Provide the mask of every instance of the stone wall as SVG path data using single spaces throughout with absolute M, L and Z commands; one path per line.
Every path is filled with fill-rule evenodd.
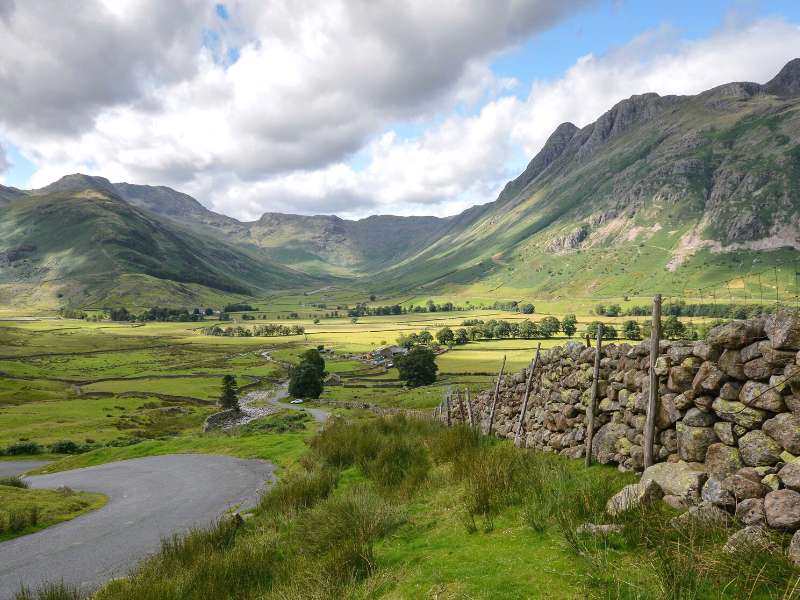
M 655 369 L 658 376 L 660 399 L 656 417 L 655 461 L 663 464 L 653 467 L 647 478 L 665 482 L 677 477 L 686 484 L 664 490 L 669 502 L 680 508 L 707 503 L 731 512 L 748 511 L 745 521 L 769 520 L 774 527 L 797 530 L 800 523 L 800 430 L 800 315 L 785 308 L 764 319 L 731 322 L 712 329 L 704 341 L 662 341 Z M 596 349 L 571 342 L 543 352 L 534 378 L 522 440 L 526 447 L 576 458 L 585 455 L 586 409 L 590 398 Z M 602 346 L 598 405 L 592 454 L 597 462 L 617 465 L 622 471 L 643 469 L 643 445 L 649 382 L 649 339 L 639 344 L 610 344 Z M 496 435 L 513 438 L 523 399 L 527 372 L 523 371 L 502 378 L 494 422 Z M 472 405 L 486 431 L 493 390 L 481 392 Z M 453 403 L 450 419 L 456 422 L 462 419 L 463 408 Z M 777 507 L 770 516 L 770 505 Z

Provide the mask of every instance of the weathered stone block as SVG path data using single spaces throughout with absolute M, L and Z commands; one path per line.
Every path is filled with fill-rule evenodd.
M 729 476 L 734 474 L 744 466 L 740 453 L 738 449 L 721 443 L 714 443 L 708 446 L 705 458 L 706 469 L 710 477 L 722 480 Z
M 800 526 L 800 493 L 789 489 L 772 491 L 766 495 L 764 502 L 767 522 L 770 527 L 777 529 L 792 531 L 796 531 Z
M 720 419 L 734 423 L 746 429 L 754 429 L 758 427 L 767 419 L 768 415 L 766 411 L 756 408 L 749 407 L 742 403 L 737 401 L 729 401 L 718 398 L 713 401 L 713 409 Z
M 797 350 L 800 346 L 800 314 L 798 311 L 786 308 L 782 308 L 767 317 L 764 326 L 765 331 L 771 342 L 773 348 L 780 349 L 792 349 Z
M 780 413 L 774 417 L 765 421 L 762 427 L 765 432 L 785 450 L 795 455 L 800 454 L 800 418 L 791 413 Z
M 741 437 L 738 441 L 738 445 L 744 465 L 752 466 L 773 465 L 780 461 L 781 447 L 771 438 L 761 430 L 753 430 Z

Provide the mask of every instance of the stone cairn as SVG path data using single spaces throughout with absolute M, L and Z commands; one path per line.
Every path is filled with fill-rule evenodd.
M 714 327 L 703 341 L 662 341 L 655 367 L 659 388 L 654 446 L 655 463 L 644 472 L 640 483 L 629 486 L 609 502 L 610 514 L 647 499 L 662 498 L 674 507 L 692 514 L 698 510 L 720 519 L 734 515 L 739 522 L 751 528 L 766 527 L 792 532 L 800 530 L 800 345 L 800 313 L 781 308 L 766 318 L 735 321 Z M 528 448 L 578 458 L 585 455 L 586 411 L 590 401 L 595 350 L 574 341 L 542 352 L 535 374 L 519 444 Z M 649 390 L 650 340 L 634 345 L 613 343 L 602 347 L 592 457 L 595 462 L 618 465 L 619 470 L 640 471 L 644 468 L 644 433 Z M 494 417 L 493 434 L 514 439 L 528 376 L 527 369 L 501 378 Z M 494 389 L 478 394 L 471 407 L 483 431 L 487 431 Z M 464 412 L 459 402 L 450 402 L 450 423 L 462 422 Z M 800 532 L 793 538 L 792 551 L 800 561 Z

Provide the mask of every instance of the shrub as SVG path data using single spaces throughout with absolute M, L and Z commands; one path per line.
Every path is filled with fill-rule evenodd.
M 77 588 L 60 583 L 58 584 L 46 584 L 33 591 L 29 588 L 25 587 L 15 595 L 14 600 L 82 600 L 86 597 Z
M 5 452 L 6 455 L 16 455 L 39 454 L 43 452 L 43 448 L 38 443 L 26 441 L 24 442 L 17 442 L 6 447 Z
M 259 510 L 267 513 L 278 514 L 286 514 L 291 512 L 310 508 L 329 496 L 337 484 L 338 476 L 337 472 L 329 468 L 320 468 L 310 472 L 290 475 L 283 479 L 260 499 Z
M 381 445 L 373 459 L 365 460 L 362 466 L 363 472 L 381 488 L 403 488 L 403 492 L 413 492 L 427 477 L 430 467 L 430 462 L 424 449 L 415 444 L 412 440 L 405 439 L 398 436 L 392 436 Z
M 52 453 L 63 454 L 80 454 L 84 449 L 76 443 L 70 440 L 61 440 L 52 444 L 49 448 Z

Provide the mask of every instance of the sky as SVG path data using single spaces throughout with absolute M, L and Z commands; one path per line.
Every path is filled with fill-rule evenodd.
M 795 0 L 669 0 L 459 0 L 81 0 L 0 0 L 0 184 L 27 189 L 43 186 L 67 174 L 80 172 L 138 184 L 166 185 L 192 195 L 210 209 L 243 220 L 254 220 L 264 213 L 335 214 L 352 219 L 378 214 L 446 216 L 495 199 L 503 185 L 520 173 L 561 122 L 588 125 L 619 101 L 637 93 L 693 94 L 730 81 L 767 81 L 800 52 L 800 3 Z

